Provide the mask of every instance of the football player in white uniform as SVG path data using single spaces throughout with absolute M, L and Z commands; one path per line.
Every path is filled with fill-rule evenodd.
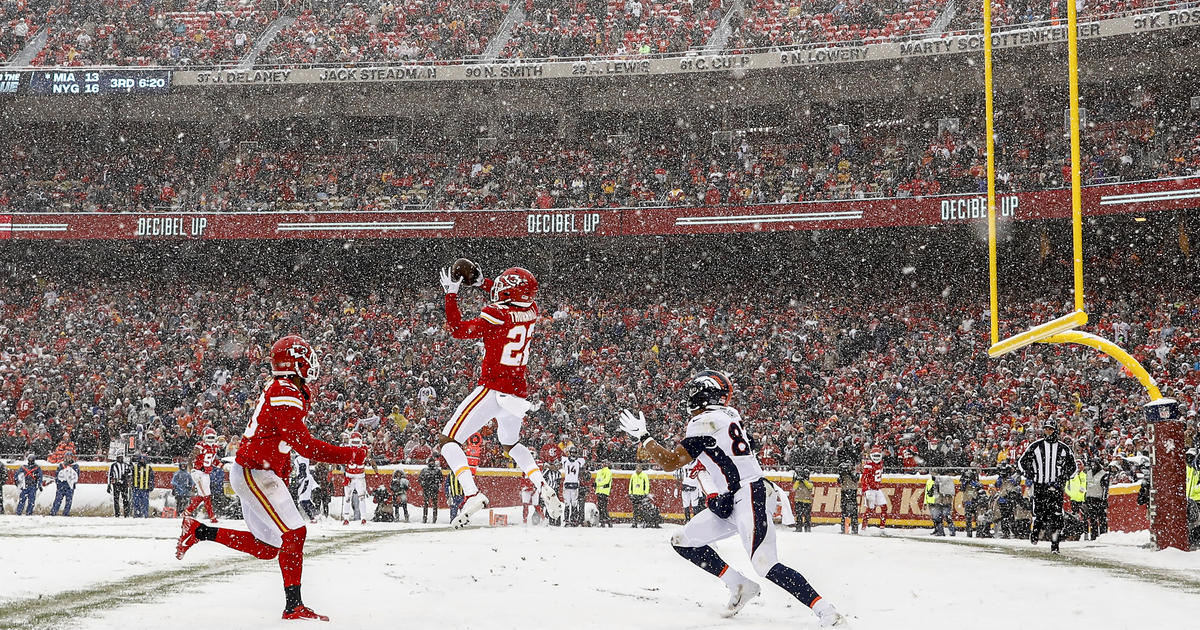
M 568 454 L 561 459 L 561 468 L 563 483 L 563 501 L 564 507 L 563 526 L 576 526 L 582 523 L 579 499 L 580 476 L 584 470 L 586 460 L 579 456 L 578 448 L 573 445 L 568 448 Z
M 693 464 L 677 470 L 676 476 L 681 485 L 681 500 L 685 523 L 691 520 L 692 516 L 699 511 L 700 501 L 699 483 L 696 477 L 702 467 L 697 464 Z
M 723 616 L 732 616 L 761 591 L 759 585 L 730 567 L 710 545 L 714 542 L 736 534 L 740 536 L 756 572 L 787 591 L 812 610 L 822 627 L 841 625 L 844 619 L 832 605 L 820 596 L 803 575 L 777 560 L 775 531 L 768 512 L 768 488 L 750 437 L 745 430 L 738 412 L 727 405 L 732 391 L 732 383 L 727 374 L 705 369 L 692 378 L 687 387 L 688 409 L 691 415 L 682 444 L 668 450 L 648 434 L 644 414 L 625 410 L 620 413 L 621 428 L 639 441 L 642 450 L 666 471 L 673 471 L 699 461 L 711 475 L 717 495 L 708 501 L 709 509 L 700 513 L 672 537 L 672 546 L 680 555 L 723 581 L 730 590 L 730 598 L 723 612 Z

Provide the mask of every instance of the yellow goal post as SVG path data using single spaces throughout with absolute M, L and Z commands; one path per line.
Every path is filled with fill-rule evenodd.
M 1139 362 L 1117 345 L 1094 334 L 1075 330 L 1087 324 L 1084 296 L 1080 139 L 1079 110 L 1077 9 L 1075 0 L 1067 0 L 1068 77 L 1069 81 L 1069 117 L 1074 299 L 1074 311 L 1003 339 L 999 337 L 1000 327 L 998 287 L 995 145 L 992 21 L 991 0 L 983 0 L 983 14 L 987 204 L 991 346 L 987 349 L 990 357 L 996 358 L 1036 343 L 1073 343 L 1090 347 L 1117 360 L 1144 385 L 1152 402 L 1163 398 L 1156 382 Z

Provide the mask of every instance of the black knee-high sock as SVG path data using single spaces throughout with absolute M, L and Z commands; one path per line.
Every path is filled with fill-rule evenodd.
M 197 539 L 203 541 L 216 541 L 217 528 L 202 524 L 198 524 L 195 530 L 194 534 Z
M 715 576 L 720 577 L 724 573 L 728 566 L 711 546 L 705 546 L 699 547 L 688 547 L 672 546 L 677 553 L 697 566 Z
M 777 562 L 766 575 L 767 579 L 789 592 L 802 603 L 811 608 L 820 597 L 803 575 L 793 569 Z

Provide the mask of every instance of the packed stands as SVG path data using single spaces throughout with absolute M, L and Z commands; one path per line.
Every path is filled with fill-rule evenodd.
M 616 0 L 589 2 L 581 1 L 539 6 L 529 3 L 532 10 L 526 12 L 526 20 L 516 25 L 502 55 L 511 58 L 544 58 L 679 53 L 705 44 L 725 12 L 721 0 L 695 2 L 636 0 Z
M 27 128 L 44 141 L 24 142 L 22 133 L 9 134 L 0 152 L 9 158 L 0 166 L 0 211 L 149 211 L 198 209 L 212 212 L 323 209 L 354 211 L 429 205 L 450 209 L 731 205 L 982 192 L 985 188 L 982 127 L 977 117 L 960 115 L 951 127 L 876 122 L 849 129 L 846 136 L 832 136 L 814 120 L 774 129 L 745 130 L 717 142 L 708 127 L 681 132 L 665 124 L 628 144 L 613 144 L 604 133 L 582 133 L 573 138 L 517 137 L 485 146 L 468 137 L 435 137 L 420 141 L 333 141 L 319 132 L 295 130 L 284 135 L 251 127 L 215 143 L 205 129 L 123 130 L 111 139 L 86 140 L 71 128 Z M 1095 184 L 1200 174 L 1200 111 L 1164 117 L 1154 112 L 1152 95 L 1144 106 L 1133 108 L 1095 103 L 1083 136 L 1083 182 Z M 1040 190 L 1068 185 L 1068 141 L 1055 129 L 1062 123 L 1056 109 L 1030 102 L 997 119 L 998 184 L 1000 192 Z
M 543 312 L 530 371 L 534 405 L 524 432 L 535 449 L 571 439 L 591 458 L 633 461 L 633 444 L 615 428 L 616 411 L 625 406 L 644 409 L 657 435 L 679 438 L 679 388 L 700 367 L 719 367 L 735 374 L 737 406 L 749 420 L 767 465 L 828 469 L 879 443 L 895 466 L 995 466 L 1012 460 L 1044 417 L 1057 416 L 1077 452 L 1106 461 L 1138 454 L 1145 446 L 1141 386 L 1110 361 L 1067 347 L 1035 348 L 1001 361 L 986 359 L 987 321 L 983 284 L 960 282 L 978 268 L 943 252 L 960 248 L 983 255 L 974 236 L 877 230 L 796 249 L 791 239 L 674 240 L 667 249 L 669 277 L 660 278 L 636 257 L 655 248 L 629 248 L 626 242 L 579 244 L 546 258 L 542 249 L 475 252 L 492 268 L 518 262 L 539 271 Z M 257 243 L 214 257 L 209 250 L 174 249 L 161 260 L 80 247 L 56 264 L 35 251 L 6 254 L 0 324 L 0 453 L 46 455 L 68 439 L 83 458 L 103 452 L 118 433 L 139 432 L 146 451 L 160 458 L 184 457 L 206 425 L 236 442 L 267 375 L 264 353 L 275 338 L 290 331 L 305 334 L 321 352 L 324 380 L 317 387 L 311 426 L 324 439 L 338 440 L 349 426 L 365 427 L 378 460 L 423 461 L 446 417 L 473 385 L 478 355 L 472 344 L 452 340 L 445 329 L 435 265 L 462 253 L 452 247 L 313 248 L 301 254 Z M 1095 330 L 1129 348 L 1183 405 L 1195 430 L 1200 374 L 1200 298 L 1194 276 L 1168 251 L 1122 245 L 1095 249 L 1091 270 L 1110 279 L 1089 295 Z M 1014 328 L 1069 308 L 1071 298 L 1027 290 L 1006 293 L 1005 324 Z M 732 260 L 776 260 L 769 272 L 731 277 Z M 902 260 L 919 253 L 915 272 L 897 269 L 891 257 L 846 255 L 886 248 Z M 1052 277 L 1062 265 L 1054 256 L 1042 262 L 1020 261 Z M 470 313 L 484 302 L 480 292 L 466 291 L 464 309 Z M 493 439 L 483 464 L 506 465 Z
M 435 2 L 410 1 L 406 2 L 347 2 L 338 7 L 326 6 L 302 11 L 293 24 L 279 33 L 259 61 L 272 64 L 310 64 L 462 59 L 481 55 L 502 21 L 510 4 L 496 0 L 442 0 Z

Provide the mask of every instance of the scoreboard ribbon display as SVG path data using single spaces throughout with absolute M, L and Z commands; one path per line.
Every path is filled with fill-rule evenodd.
M 169 92 L 171 83 L 171 70 L 77 70 L 49 69 L 44 71 L 36 71 L 30 74 L 26 92 L 32 94 L 132 94 L 151 93 L 164 94 Z

